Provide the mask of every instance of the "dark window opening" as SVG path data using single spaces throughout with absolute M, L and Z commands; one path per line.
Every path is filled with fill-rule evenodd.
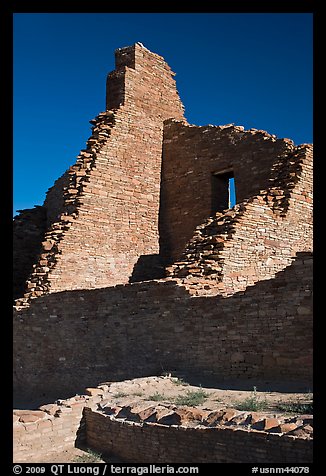
M 211 208 L 212 214 L 223 211 L 225 209 L 232 208 L 236 203 L 235 184 L 233 171 L 229 170 L 221 173 L 213 173 L 211 179 L 212 183 Z

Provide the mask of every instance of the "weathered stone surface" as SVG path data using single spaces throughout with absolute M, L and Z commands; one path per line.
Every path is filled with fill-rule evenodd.
M 20 422 L 27 423 L 38 421 L 46 416 L 46 414 L 44 411 L 40 411 L 36 410 L 35 411 L 29 410 L 14 410 L 14 415 L 18 416 Z
M 212 411 L 205 419 L 205 422 L 206 424 L 211 426 L 216 424 L 216 423 L 221 421 L 223 417 L 224 413 L 224 411 L 222 410 Z
M 43 206 L 21 212 L 14 222 L 15 254 L 15 293 L 16 301 L 14 321 L 15 387 L 19 395 L 31 400 L 45 395 L 76 394 L 77 386 L 92 385 L 105 379 L 120 380 L 131 374 L 152 375 L 166 362 L 173 367 L 221 378 L 260 378 L 310 381 L 312 371 L 311 293 L 312 233 L 312 145 L 295 146 L 289 139 L 279 139 L 266 132 L 230 124 L 223 126 L 193 126 L 186 122 L 171 70 L 161 57 L 138 44 L 116 51 L 116 70 L 107 77 L 107 110 L 92 120 L 92 134 L 76 161 L 48 192 Z M 74 438 L 61 426 L 62 435 L 55 433 L 62 423 L 72 422 L 73 433 L 83 405 L 99 405 L 107 419 L 119 425 L 113 416 L 133 420 L 134 426 L 161 421 L 166 425 L 200 421 L 198 411 L 182 412 L 162 407 L 136 410 L 132 405 L 113 409 L 103 404 L 104 389 L 88 387 L 86 400 L 60 402 L 58 410 L 44 408 L 47 424 L 33 425 L 40 414 L 25 413 L 16 418 L 15 431 L 38 441 L 47 433 L 59 438 Z M 242 417 L 233 408 L 202 415 L 203 423 L 235 434 L 234 425 L 242 423 Z M 283 423 L 252 414 L 245 423 L 263 431 L 273 440 L 273 431 L 280 431 Z M 236 176 L 237 205 L 228 209 L 225 173 Z M 310 416 L 302 419 L 300 428 L 290 430 L 310 439 Z M 170 277 L 163 279 L 165 264 Z
M 213 432 L 211 428 L 181 427 L 177 425 L 167 428 L 163 425 L 147 424 L 145 429 L 141 424 L 129 424 L 124 422 L 123 428 L 97 412 L 86 411 L 86 426 L 88 430 L 88 440 L 97 451 L 105 449 L 109 453 L 118 453 L 128 461 L 143 463 L 150 463 L 154 457 L 156 462 L 166 462 L 168 457 L 169 463 L 186 462 L 204 463 L 208 461 L 217 463 L 224 462 L 249 463 L 256 464 L 277 461 L 281 463 L 306 463 L 312 461 L 312 441 L 305 438 L 289 438 L 284 435 L 265 432 L 259 433 L 240 430 L 234 431 L 231 427 L 219 429 Z M 132 445 L 126 443 L 132 440 Z
M 249 424 L 253 425 L 258 422 L 262 420 L 262 414 L 258 412 L 252 412 L 248 415 L 247 419 Z
M 279 425 L 280 431 L 283 433 L 287 433 L 296 429 L 297 427 L 298 426 L 294 423 L 284 423 Z
M 48 414 L 53 415 L 57 412 L 60 407 L 56 404 L 48 404 L 40 406 L 40 410 L 47 413 Z
M 304 429 L 306 428 L 303 426 L 298 427 L 295 429 L 287 433 L 289 435 L 291 435 L 302 438 L 308 438 L 311 434 L 312 432 L 309 430 L 313 427 L 310 427 L 310 425 L 307 425 L 308 429 Z
M 314 434 L 313 433 L 313 427 L 311 425 L 307 424 L 306 424 L 304 425 L 303 426 L 303 430 L 310 435 Z
M 279 421 L 278 419 L 274 418 L 266 418 L 263 420 L 264 424 L 264 430 L 269 430 L 278 427 L 280 422 Z
M 186 407 L 184 408 L 178 408 L 174 411 L 181 417 L 181 424 L 186 424 L 189 422 L 197 421 L 200 422 L 208 416 L 211 412 L 198 409 L 196 408 Z
M 138 414 L 141 421 L 146 421 L 151 417 L 156 415 L 156 410 L 155 406 L 150 406 L 141 410 L 140 410 Z
M 103 395 L 104 391 L 102 389 L 98 388 L 89 388 L 91 387 L 85 389 L 85 391 L 86 395 L 93 396 L 99 396 Z
M 108 415 L 112 415 L 116 416 L 121 412 L 122 412 L 123 407 L 117 406 L 113 406 L 109 404 L 100 407 L 103 412 Z
M 243 412 L 243 413 L 238 414 L 228 420 L 230 424 L 235 425 L 247 425 L 249 424 L 251 419 L 249 418 L 248 414 L 247 414 Z
M 180 425 L 182 421 L 181 415 L 174 411 L 172 411 L 167 414 L 157 419 L 157 423 L 165 425 Z
M 226 421 L 227 422 L 231 420 L 236 416 L 237 416 L 239 412 L 237 410 L 230 408 L 228 408 L 224 410 L 222 418 L 222 421 Z

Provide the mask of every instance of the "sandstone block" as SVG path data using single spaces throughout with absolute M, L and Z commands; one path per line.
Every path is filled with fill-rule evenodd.
M 155 406 L 151 406 L 149 407 L 144 409 L 140 411 L 139 412 L 138 414 L 141 421 L 146 421 L 151 417 L 154 415 L 156 415 L 156 410 Z
M 295 436 L 303 438 L 308 438 L 312 433 L 309 428 L 307 432 L 304 427 L 305 426 L 301 426 L 287 433 L 289 435 Z M 308 424 L 307 426 L 309 426 Z
M 298 426 L 294 423 L 284 423 L 279 425 L 280 431 L 283 433 L 287 433 L 296 429 L 297 427 Z
M 213 426 L 220 422 L 221 421 L 224 414 L 224 411 L 222 410 L 218 410 L 211 412 L 205 419 L 205 424 L 210 425 L 208 426 Z
M 231 408 L 227 408 L 224 412 L 222 417 L 222 421 L 224 422 L 228 422 L 229 421 L 239 414 L 240 413 L 236 410 Z
M 180 425 L 182 420 L 180 415 L 174 411 L 172 411 L 167 414 L 157 419 L 157 423 L 165 425 Z
M 188 407 L 186 408 L 180 408 L 176 409 L 176 414 L 180 415 L 182 424 L 186 424 L 186 423 L 194 421 L 198 421 L 198 422 L 202 421 L 204 417 L 209 415 L 209 412 L 205 411 L 195 408 Z
M 279 420 L 278 420 L 275 418 L 265 418 L 263 421 L 264 425 L 263 429 L 266 431 L 279 426 Z
M 42 242 L 43 249 L 47 251 L 51 250 L 53 248 L 54 244 L 52 241 L 44 241 L 46 242 Z
M 56 404 L 47 404 L 39 407 L 41 411 L 48 413 L 50 415 L 54 415 L 60 407 Z
M 27 423 L 34 422 L 43 418 L 47 415 L 46 414 L 45 412 L 40 410 L 14 410 L 14 415 L 18 416 L 20 422 Z
M 104 393 L 103 389 L 97 388 L 93 388 L 89 387 L 85 389 L 85 394 L 93 397 L 94 396 L 100 396 L 104 394 Z

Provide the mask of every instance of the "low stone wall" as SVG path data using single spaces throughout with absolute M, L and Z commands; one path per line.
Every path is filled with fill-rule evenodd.
M 117 420 L 111 416 L 85 408 L 87 446 L 99 452 L 118 456 L 127 462 L 140 463 L 287 463 L 305 464 L 312 462 L 312 440 L 265 432 L 222 427 L 204 428 L 177 426 L 167 426 L 155 423 L 141 423 Z
M 42 462 L 43 457 L 68 449 L 73 448 L 78 440 L 82 441 L 85 436 L 83 429 L 82 418 L 85 405 L 96 405 L 96 398 L 95 400 L 85 396 L 77 397 L 42 406 L 37 410 L 13 410 L 13 459 L 15 463 L 34 462 Z
M 13 415 L 13 459 L 15 463 L 40 463 L 59 452 L 76 447 L 88 447 L 105 455 L 112 454 L 127 462 L 140 463 L 208 463 L 235 462 L 308 463 L 312 461 L 313 415 L 304 415 L 289 417 L 280 415 L 276 417 L 266 413 L 248 412 L 238 411 L 233 408 L 221 408 L 213 411 L 200 408 L 157 403 L 152 401 L 143 401 L 120 406 L 112 403 L 113 387 L 108 383 L 95 388 L 86 388 L 87 395 L 77 396 L 40 406 L 38 410 L 14 410 Z

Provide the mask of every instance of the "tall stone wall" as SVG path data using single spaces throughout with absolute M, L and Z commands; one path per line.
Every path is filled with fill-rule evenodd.
M 116 68 L 107 79 L 107 109 L 92 120 L 92 134 L 74 164 L 49 190 L 43 206 L 22 212 L 15 223 L 16 273 L 16 294 L 21 296 L 14 309 L 14 381 L 16 400 L 24 403 L 73 394 L 102 380 L 131 378 L 175 370 L 220 379 L 237 378 L 295 380 L 311 388 L 312 330 L 311 291 L 312 241 L 312 145 L 296 146 L 289 139 L 279 139 L 264 132 L 235 126 L 191 126 L 186 123 L 171 70 L 161 57 L 137 45 L 116 51 Z M 212 186 L 213 174 L 227 173 L 234 172 L 238 204 L 233 208 L 212 213 L 214 194 L 220 191 Z M 162 280 L 164 259 L 169 264 L 166 278 Z
M 211 377 L 216 381 L 238 378 L 255 379 L 262 378 L 271 381 L 295 381 L 311 389 L 312 367 L 312 258 L 310 254 L 299 254 L 292 264 L 273 278 L 259 283 L 227 298 L 220 296 L 191 296 L 180 279 L 151 281 L 103 289 L 68 291 L 48 294 L 32 301 L 30 308 L 15 311 L 14 340 L 14 377 L 15 399 L 18 403 L 48 400 L 80 393 L 85 386 L 96 386 L 99 382 L 159 374 L 163 371 L 178 370 L 185 373 Z
M 162 57 L 149 51 L 139 44 L 116 51 L 116 70 L 108 76 L 108 91 L 107 106 L 111 108 L 93 120 L 93 130 L 86 149 L 81 152 L 76 163 L 49 192 L 45 203 L 50 221 L 41 251 L 41 255 L 28 281 L 26 295 L 18 304 L 23 305 L 32 297 L 36 297 L 48 292 L 61 291 L 67 289 L 88 289 L 128 282 L 133 277 L 138 280 L 153 276 L 153 268 L 159 267 L 158 255 L 159 251 L 158 217 L 159 213 L 161 162 L 163 135 L 163 121 L 169 117 L 183 120 L 183 107 L 178 96 L 172 72 Z M 67 174 L 70 180 L 66 184 Z

